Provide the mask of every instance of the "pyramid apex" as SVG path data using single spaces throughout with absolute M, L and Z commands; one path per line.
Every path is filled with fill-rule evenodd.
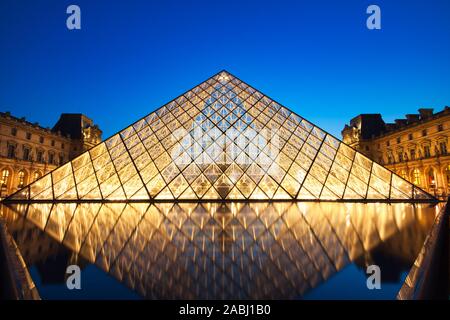
M 222 81 L 225 82 L 230 80 L 232 76 L 232 75 L 225 71 L 221 71 L 218 75 L 218 80 L 222 82 Z
M 225 74 L 230 76 L 234 76 L 228 71 L 229 70 L 223 69 L 217 73 L 219 74 L 217 75 Z

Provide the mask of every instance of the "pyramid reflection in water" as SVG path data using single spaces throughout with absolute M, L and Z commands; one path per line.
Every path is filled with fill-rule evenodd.
M 384 168 L 230 74 L 223 71 L 204 82 L 71 161 L 11 196 L 9 200 L 183 200 L 310 199 L 334 200 L 339 199 L 393 199 L 398 200 L 435 199 L 420 189 Z
M 411 266 L 432 223 L 439 206 L 432 207 L 424 204 L 340 203 L 285 203 L 182 203 L 178 204 L 162 203 L 151 204 L 137 203 L 95 203 L 21 204 L 9 205 L 9 213 L 17 213 L 72 251 L 100 268 L 144 297 L 174 299 L 240 299 L 293 298 L 300 297 L 341 270 L 350 263 L 370 257 L 370 251 L 386 243 L 391 243 L 393 261 L 403 260 Z M 30 242 L 29 234 L 20 238 L 20 229 L 16 240 L 20 248 Z M 15 230 L 11 222 L 8 229 Z

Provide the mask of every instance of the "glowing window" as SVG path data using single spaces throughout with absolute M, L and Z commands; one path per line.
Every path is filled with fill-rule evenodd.
M 4 169 L 2 172 L 1 181 L 1 186 L 7 186 L 10 173 L 8 169 Z
M 413 172 L 413 182 L 415 185 L 419 185 L 421 184 L 420 177 L 420 171 L 418 169 L 414 169 Z

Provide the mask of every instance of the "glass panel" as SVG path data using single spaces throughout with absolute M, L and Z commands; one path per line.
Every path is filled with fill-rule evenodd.
M 316 179 L 310 175 L 308 175 L 304 182 L 303 187 L 307 189 L 315 198 L 318 198 L 321 192 L 322 188 L 323 185 Z
M 292 198 L 295 198 L 300 188 L 300 183 L 295 179 L 288 174 L 287 174 L 283 180 L 282 184 L 281 185 L 289 194 Z
M 367 184 L 364 183 L 354 175 L 352 174 L 351 173 L 347 184 L 347 189 L 349 187 L 358 194 L 361 198 L 365 198 L 366 196 L 367 188 Z
M 390 185 L 382 180 L 378 178 L 374 175 L 372 175 L 370 179 L 370 188 L 379 193 L 385 198 L 389 198 Z M 368 197 L 368 199 L 373 198 L 374 192 L 369 192 Z M 375 197 L 377 197 L 376 194 Z
M 203 196 L 206 192 L 211 186 L 211 184 L 207 178 L 202 174 L 195 180 L 194 181 L 191 185 L 192 188 L 199 198 L 203 197 Z
M 413 197 L 412 190 L 413 192 L 413 187 L 410 183 L 396 175 L 393 175 L 392 178 L 392 187 L 405 194 L 408 198 L 412 198 Z M 392 200 L 392 196 L 391 194 L 391 198 Z

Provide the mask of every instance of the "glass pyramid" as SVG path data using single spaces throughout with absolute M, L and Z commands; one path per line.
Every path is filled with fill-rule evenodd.
M 361 154 L 324 131 L 225 71 L 219 73 L 62 166 L 9 197 L 8 200 L 165 200 L 290 200 L 295 199 L 348 200 L 435 200 L 432 196 Z

